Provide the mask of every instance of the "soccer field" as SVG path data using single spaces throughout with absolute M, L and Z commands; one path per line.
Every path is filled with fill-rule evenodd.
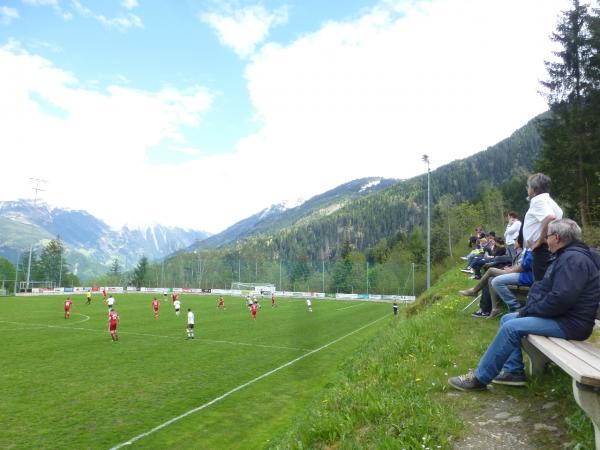
M 276 309 L 265 299 L 254 322 L 242 298 L 225 297 L 225 311 L 216 307 L 216 296 L 182 295 L 182 314 L 176 318 L 171 301 L 162 299 L 158 321 L 154 319 L 150 294 L 115 295 L 120 320 L 118 343 L 112 343 L 107 328 L 107 309 L 100 296 L 94 295 L 91 305 L 85 305 L 84 295 L 75 295 L 70 319 L 63 319 L 63 296 L 10 298 L 0 298 L 0 337 L 2 342 L 0 381 L 0 448 L 112 449 L 130 443 L 126 448 L 250 449 L 268 446 L 270 439 L 284 432 L 320 390 L 335 381 L 340 362 L 356 351 L 362 341 L 393 320 L 391 305 L 383 303 L 313 300 L 313 313 L 308 312 L 305 302 L 299 299 L 278 299 Z M 195 314 L 195 340 L 186 340 L 186 309 L 191 307 Z

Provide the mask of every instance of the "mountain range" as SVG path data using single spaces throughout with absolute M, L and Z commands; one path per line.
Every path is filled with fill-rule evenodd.
M 45 203 L 34 203 L 29 200 L 0 202 L 0 255 L 15 263 L 19 254 L 27 251 L 32 244 L 37 251 L 53 238 L 59 237 L 65 246 L 66 258 L 72 271 L 84 280 L 105 273 L 113 260 L 117 258 L 121 267 L 126 270 L 134 266 L 143 255 L 151 259 L 160 259 L 179 250 L 186 248 L 196 241 L 204 239 L 210 236 L 208 232 L 156 225 L 143 229 L 132 229 L 125 227 L 115 230 L 86 211 L 51 208 Z

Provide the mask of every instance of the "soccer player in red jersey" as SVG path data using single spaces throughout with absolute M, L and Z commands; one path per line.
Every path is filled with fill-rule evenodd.
M 276 307 L 277 306 L 276 304 L 276 300 L 275 295 L 276 294 L 272 293 L 272 298 L 271 296 L 272 303 L 272 307 Z
M 72 302 L 69 296 L 67 298 L 64 303 L 64 318 L 67 319 L 70 317 L 70 310 L 72 303 Z
M 104 289 L 102 290 L 103 300 L 106 301 L 107 295 L 106 289 Z
M 111 337 L 112 341 L 114 342 L 118 341 L 117 324 L 118 326 L 119 321 L 119 317 L 117 311 L 113 309 L 111 309 L 108 315 L 109 326 L 109 330 Z
M 178 296 L 177 293 L 173 292 L 172 295 L 172 302 L 174 303 L 176 301 Z
M 220 296 L 218 300 L 218 308 L 225 309 L 223 296 Z
M 152 306 L 154 311 L 154 315 L 155 319 L 158 319 L 159 306 L 159 302 L 155 296 L 152 302 Z
M 251 315 L 253 320 L 256 320 L 256 316 L 258 308 L 258 305 L 256 301 L 252 303 L 251 308 Z

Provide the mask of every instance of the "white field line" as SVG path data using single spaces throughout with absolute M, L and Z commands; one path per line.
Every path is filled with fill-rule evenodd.
M 70 323 L 82 323 L 87 321 L 90 320 L 90 316 L 84 315 L 86 314 L 76 313 L 72 313 L 75 315 L 79 315 L 85 317 L 85 319 L 73 322 Z
M 305 351 L 307 352 L 312 350 L 308 349 L 292 347 L 282 346 L 266 345 L 251 343 L 237 342 L 221 340 L 203 339 L 198 339 L 201 341 L 216 343 L 221 343 L 234 345 L 238 345 L 256 347 L 271 348 L 296 350 Z
M 360 303 L 358 304 L 357 304 L 340 308 L 336 309 L 336 311 L 347 309 L 359 306 L 365 305 L 367 303 Z
M 6 323 L 10 324 L 19 325 L 29 328 L 45 328 L 43 327 L 50 328 L 64 329 L 73 330 L 79 330 L 97 332 L 101 331 L 103 332 L 106 330 L 100 330 L 85 328 L 77 327 L 63 326 L 43 324 L 18 322 L 10 321 L 0 320 L 0 323 Z
M 387 313 L 386 315 L 367 324 L 322 346 L 296 358 L 251 380 L 228 391 L 222 395 L 204 404 L 190 410 L 163 423 L 151 429 L 113 447 L 109 450 L 116 450 L 126 446 L 131 445 L 135 442 L 156 432 L 186 417 L 210 406 L 238 391 L 257 382 L 258 381 L 271 375 L 303 359 L 328 347 L 344 339 L 381 320 L 388 317 Z
M 282 349 L 295 350 L 307 352 L 312 350 L 309 349 L 281 346 L 256 344 L 252 343 L 218 340 L 205 339 L 201 338 L 196 341 L 201 341 L 213 343 L 220 343 L 224 344 L 246 346 L 267 348 Z M 75 330 L 80 330 L 105 333 L 106 330 L 91 329 L 87 328 L 64 326 L 50 325 L 46 324 L 28 323 L 5 321 L 0 320 L 0 323 L 8 323 L 23 326 L 22 330 L 30 328 L 51 328 Z M 125 334 L 170 339 L 182 339 L 182 336 L 174 336 L 160 335 L 127 331 L 119 331 L 119 334 Z M 7 329 L 0 329 L 0 331 L 4 331 Z

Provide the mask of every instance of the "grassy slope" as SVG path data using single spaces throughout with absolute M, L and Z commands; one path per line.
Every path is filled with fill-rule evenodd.
M 468 284 L 464 275 L 454 269 L 447 274 L 411 308 L 408 320 L 391 323 L 373 338 L 347 362 L 342 374 L 305 413 L 288 433 L 271 444 L 273 448 L 448 448 L 470 429 L 461 418 L 461 411 L 481 408 L 485 402 L 497 402 L 502 396 L 511 395 L 526 402 L 533 399 L 544 402 L 558 401 L 558 420 L 564 420 L 569 431 L 570 446 L 574 448 L 593 448 L 593 433 L 591 424 L 574 402 L 571 391 L 571 379 L 558 368 L 552 369 L 543 376 L 531 381 L 526 389 L 498 387 L 487 393 L 459 394 L 447 386 L 447 377 L 467 372 L 468 368 L 475 368 L 480 357 L 497 330 L 498 320 L 475 319 L 462 312 L 469 300 L 456 294 L 458 289 L 464 289 Z M 555 447 L 557 442 L 547 442 L 551 438 L 541 433 L 532 437 L 539 448 Z M 536 410 L 523 419 L 533 424 L 536 419 Z

